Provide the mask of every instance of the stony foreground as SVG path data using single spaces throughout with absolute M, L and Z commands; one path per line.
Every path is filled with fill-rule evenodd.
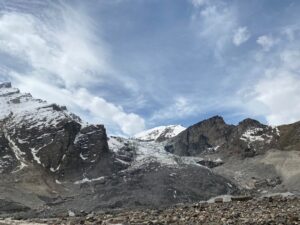
M 247 198 L 236 199 L 230 202 L 221 202 L 222 199 L 217 199 L 215 203 L 200 203 L 189 205 L 177 205 L 173 207 L 161 210 L 152 210 L 154 209 L 117 212 L 111 213 L 93 214 L 77 217 L 68 217 L 56 219 L 24 221 L 0 220 L 0 224 L 31 225 L 51 224 L 56 225 L 63 224 L 67 225 L 88 224 L 110 225 L 115 224 L 122 225 L 163 224 L 180 224 L 184 225 L 193 224 L 225 225 L 230 224 L 241 224 L 254 225 L 258 224 L 279 225 L 285 225 L 300 224 L 300 199 L 295 197 L 282 197 L 277 196 L 265 198 L 248 200 Z

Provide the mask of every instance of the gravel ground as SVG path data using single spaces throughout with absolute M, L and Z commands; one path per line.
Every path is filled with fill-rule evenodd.
M 34 222 L 39 224 L 68 225 L 86 224 L 87 225 L 111 225 L 115 224 L 122 225 L 139 225 L 146 224 L 151 225 L 168 224 L 187 225 L 192 224 L 226 225 L 233 224 L 258 225 L 289 225 L 300 224 L 300 199 L 296 197 L 290 197 L 274 196 L 259 199 L 237 198 L 233 201 L 229 202 L 222 202 L 222 198 L 217 198 L 215 203 L 199 203 L 187 205 L 177 205 L 166 209 L 158 210 L 149 209 L 117 212 L 108 212 L 100 214 L 91 214 L 79 217 L 68 217 L 43 221 L 39 220 L 24 221 L 5 223 L 0 220 L 0 224 L 16 224 L 20 225 L 35 224 Z

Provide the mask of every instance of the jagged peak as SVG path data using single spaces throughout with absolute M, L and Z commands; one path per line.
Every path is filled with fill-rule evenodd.
M 214 117 L 209 118 L 206 120 L 204 121 L 213 121 L 225 123 L 225 122 L 222 116 L 216 115 L 217 116 L 212 116 Z
M 224 117 L 222 117 L 218 115 L 211 117 L 207 119 L 203 120 L 198 123 L 192 126 L 207 125 L 223 124 L 225 125 L 226 124 L 223 118 Z
M 249 127 L 257 127 L 266 126 L 264 125 L 257 120 L 251 118 L 247 118 L 245 119 L 240 122 L 239 122 L 238 126 Z

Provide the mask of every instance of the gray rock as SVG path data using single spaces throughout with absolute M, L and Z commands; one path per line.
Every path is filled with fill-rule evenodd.
M 30 209 L 30 208 L 24 205 L 17 202 L 16 202 L 9 200 L 4 199 L 0 199 L 0 213 L 15 213 L 25 211 L 29 211 Z

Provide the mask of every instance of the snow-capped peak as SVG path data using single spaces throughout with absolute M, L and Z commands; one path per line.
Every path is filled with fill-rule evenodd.
M 144 141 L 163 141 L 170 138 L 177 136 L 180 132 L 184 131 L 186 128 L 180 125 L 169 125 L 167 126 L 161 126 L 150 129 L 139 133 L 135 135 L 134 134 L 134 138 Z

